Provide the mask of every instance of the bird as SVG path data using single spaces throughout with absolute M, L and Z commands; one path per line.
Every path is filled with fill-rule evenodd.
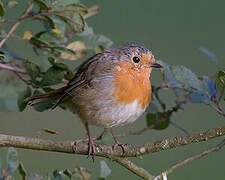
M 89 125 L 99 126 L 105 129 L 109 129 L 114 139 L 116 145 L 120 146 L 124 152 L 124 146 L 118 140 L 114 133 L 112 128 L 125 125 L 133 122 L 139 118 L 145 111 L 151 99 L 152 90 L 151 89 L 150 75 L 153 68 L 162 68 L 162 65 L 156 62 L 154 56 L 151 51 L 144 47 L 139 45 L 130 44 L 117 48 L 108 49 L 91 57 L 80 66 L 72 79 L 63 87 L 43 94 L 29 97 L 24 100 L 31 105 L 33 105 L 45 102 L 55 102 L 53 109 L 60 105 L 65 105 L 71 112 L 78 114 L 85 126 L 88 138 L 88 156 L 92 155 L 93 161 L 97 146 L 90 134 Z

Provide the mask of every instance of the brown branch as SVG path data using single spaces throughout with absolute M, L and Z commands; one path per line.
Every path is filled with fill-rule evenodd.
M 223 127 L 210 129 L 203 132 L 193 134 L 181 137 L 177 137 L 158 141 L 154 143 L 146 144 L 135 146 L 129 145 L 125 146 L 125 153 L 120 149 L 122 148 L 117 147 L 113 149 L 111 146 L 101 145 L 102 150 L 98 149 L 96 151 L 96 156 L 106 157 L 110 156 L 131 157 L 135 157 L 160 151 L 164 150 L 171 149 L 186 145 L 200 142 L 205 141 L 221 136 L 225 136 L 225 126 Z M 7 147 L 11 146 L 19 148 L 32 149 L 36 150 L 53 151 L 67 153 L 81 154 L 84 155 L 88 153 L 88 147 L 87 143 L 83 140 L 60 142 L 56 141 L 46 140 L 35 138 L 23 137 L 0 134 L 0 140 L 1 146 Z
M 214 152 L 220 150 L 225 144 L 225 139 L 222 141 L 217 145 L 211 148 L 200 153 L 190 157 L 174 165 L 170 168 L 166 170 L 156 177 L 157 179 L 161 179 L 163 178 L 163 174 L 166 174 L 167 175 L 171 173 L 178 168 L 183 166 L 194 160 L 198 159 L 212 152 Z
M 14 72 L 26 74 L 26 71 L 23 69 L 18 67 L 12 66 L 6 64 L 0 63 L 0 69 L 2 69 L 9 70 Z
M 86 19 L 97 14 L 100 10 L 100 7 L 96 5 L 94 6 L 93 6 L 88 9 L 88 13 L 84 15 L 83 16 L 84 19 Z
M 143 178 L 143 179 L 150 180 L 155 180 L 155 177 L 153 176 L 148 172 L 144 169 L 140 167 L 139 167 L 127 159 L 126 158 L 118 157 L 112 157 L 111 159 L 115 161 L 121 165 L 135 174 Z
M 29 16 L 27 16 L 29 13 L 33 8 L 34 4 L 32 3 L 30 3 L 25 11 L 21 17 L 17 20 L 15 24 L 13 24 L 6 36 L 1 40 L 0 44 L 0 48 L 2 47 L 5 42 L 11 35 L 13 33 L 23 20 L 27 18 Z
M 171 149 L 190 144 L 194 143 L 198 143 L 202 141 L 207 141 L 214 138 L 225 135 L 225 126 L 223 127 L 210 129 L 203 132 L 197 133 L 190 135 L 181 137 L 177 137 L 163 140 L 148 144 L 133 146 L 129 145 L 125 146 L 125 151 L 124 155 L 121 148 L 117 147 L 113 149 L 111 146 L 101 145 L 101 149 L 96 149 L 95 156 L 105 157 L 114 160 L 134 173 L 141 177 L 145 179 L 150 179 L 154 177 L 143 169 L 137 166 L 124 157 L 137 157 L 146 154 L 157 152 L 164 150 Z M 47 140 L 37 138 L 33 138 L 0 134 L 0 147 L 10 147 L 10 146 L 18 148 L 30 149 L 37 150 L 58 152 L 74 154 L 87 155 L 88 153 L 88 147 L 87 143 L 83 140 L 77 140 L 76 142 L 72 141 L 60 141 L 62 142 L 57 141 Z

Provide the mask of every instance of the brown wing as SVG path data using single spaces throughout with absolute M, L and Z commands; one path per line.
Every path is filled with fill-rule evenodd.
M 66 87 L 65 92 L 58 100 L 54 106 L 51 108 L 53 109 L 57 107 L 57 106 L 65 101 L 68 96 L 72 97 L 74 96 L 70 93 L 74 90 L 78 90 L 81 88 L 82 88 L 87 85 L 90 80 L 91 82 L 92 77 L 92 73 L 95 69 L 98 63 L 98 60 L 101 59 L 102 54 L 96 54 L 96 55 L 92 57 L 82 64 L 79 68 L 73 79 L 71 79 L 67 85 L 64 87 Z

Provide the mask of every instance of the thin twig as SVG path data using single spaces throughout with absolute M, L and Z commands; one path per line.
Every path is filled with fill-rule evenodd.
M 100 11 L 100 7 L 96 5 L 94 6 L 93 6 L 88 9 L 88 13 L 83 16 L 84 19 L 86 19 L 90 17 L 95 15 L 96 14 Z
M 190 162 L 194 160 L 198 159 L 212 152 L 214 152 L 220 150 L 225 144 L 225 139 L 222 141 L 217 145 L 211 148 L 200 153 L 190 157 L 174 165 L 168 169 L 166 170 L 156 177 L 158 179 L 162 179 L 163 175 L 163 174 L 167 174 L 167 175 L 171 173 L 178 168 L 184 166 Z
M 153 180 L 156 178 L 144 169 L 140 167 L 139 167 L 135 164 L 127 159 L 128 158 L 116 157 L 111 157 L 113 158 L 109 158 L 115 161 L 121 165 L 135 174 L 141 177 L 146 180 Z
M 16 72 L 14 72 L 20 80 L 24 82 L 25 84 L 29 86 L 30 85 L 34 88 L 36 87 L 30 82 L 23 78 L 20 73 Z
M 31 5 L 31 0 L 27 0 L 28 7 L 29 6 Z
M 18 67 L 12 66 L 6 64 L 0 63 L 0 69 L 2 69 L 9 70 L 14 72 L 26 74 L 26 71 L 23 69 Z
M 2 47 L 5 42 L 11 35 L 16 29 L 25 18 L 26 20 L 26 18 L 29 13 L 33 8 L 34 4 L 32 3 L 30 4 L 29 4 L 27 8 L 23 14 L 17 21 L 14 25 L 13 24 L 6 36 L 1 40 L 0 44 L 0 48 Z

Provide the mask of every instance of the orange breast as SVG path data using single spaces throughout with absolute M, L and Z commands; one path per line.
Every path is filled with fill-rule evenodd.
M 124 63 L 119 66 L 115 68 L 114 75 L 113 84 L 114 82 L 115 88 L 113 94 L 113 96 L 117 98 L 117 103 L 129 104 L 135 101 L 136 100 L 142 109 L 146 108 L 149 103 L 151 96 L 151 86 L 149 78 L 150 74 L 150 69 L 146 68 L 141 69 L 139 70 L 135 68 L 126 68 L 129 67 L 126 63 Z

